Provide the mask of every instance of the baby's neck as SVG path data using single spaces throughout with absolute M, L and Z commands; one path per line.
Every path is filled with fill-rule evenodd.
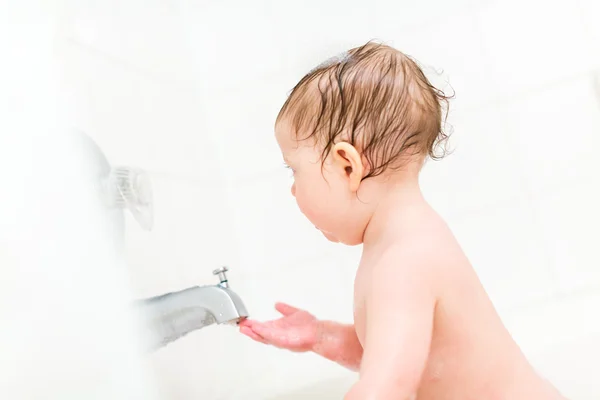
M 413 176 L 405 176 L 403 179 L 391 180 L 381 183 L 378 189 L 379 194 L 377 204 L 372 213 L 363 237 L 363 242 L 364 246 L 369 247 L 375 243 L 379 243 L 392 227 L 394 221 L 400 221 L 411 214 L 418 210 L 428 206 L 421 191 L 417 175 Z

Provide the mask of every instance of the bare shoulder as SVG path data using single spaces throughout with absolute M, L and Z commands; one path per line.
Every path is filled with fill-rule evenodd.
M 402 231 L 398 238 L 398 246 L 409 247 L 415 253 L 428 260 L 436 262 L 444 260 L 449 261 L 457 255 L 463 253 L 449 226 L 439 214 L 430 208 L 418 218 L 413 221 L 413 225 L 407 225 Z
M 404 226 L 381 252 L 372 266 L 373 278 L 385 276 L 394 281 L 405 284 L 421 286 L 436 286 L 436 282 L 440 282 L 440 276 L 455 266 L 464 262 L 464 255 L 446 222 L 434 212 L 414 221 L 412 225 Z
M 449 252 L 455 250 L 458 245 L 450 229 L 446 223 L 438 214 L 432 210 L 405 224 L 390 241 L 385 253 L 390 257 L 396 256 L 415 257 L 419 260 L 425 262 L 429 260 L 435 260 L 443 256 L 447 256 Z

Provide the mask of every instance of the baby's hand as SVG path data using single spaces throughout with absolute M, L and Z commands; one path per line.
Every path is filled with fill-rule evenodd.
M 306 311 L 298 309 L 283 303 L 277 303 L 275 308 L 284 316 L 276 320 L 265 322 L 259 322 L 251 320 L 245 320 L 240 323 L 240 332 L 259 342 L 272 345 L 281 348 L 297 352 L 302 352 L 311 351 L 314 347 L 318 340 L 319 332 L 319 321 L 312 315 Z

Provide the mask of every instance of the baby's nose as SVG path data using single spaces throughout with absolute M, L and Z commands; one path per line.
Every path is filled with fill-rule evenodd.
M 295 188 L 295 183 L 293 183 L 291 187 L 291 192 L 292 196 L 294 196 L 295 198 L 296 186 Z

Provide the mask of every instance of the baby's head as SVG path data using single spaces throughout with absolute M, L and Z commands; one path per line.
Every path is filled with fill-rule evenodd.
M 328 60 L 311 71 L 296 85 L 279 113 L 275 128 L 276 136 L 286 163 L 294 172 L 292 191 L 302 212 L 331 240 L 353 245 L 360 244 L 377 198 L 368 194 L 371 188 L 397 183 L 399 179 L 416 179 L 426 157 L 441 158 L 437 151 L 447 138 L 442 129 L 442 115 L 448 98 L 439 90 L 432 86 L 414 60 L 389 46 L 370 42 L 365 45 Z

